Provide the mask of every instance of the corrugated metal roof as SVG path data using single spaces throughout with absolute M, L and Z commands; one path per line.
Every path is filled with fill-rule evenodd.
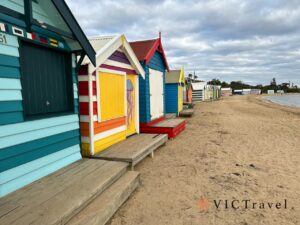
M 97 52 L 109 42 L 115 37 L 113 36 L 104 36 L 102 37 L 95 37 L 89 38 L 89 40 L 91 44 L 95 51 L 96 52 Z
M 146 57 L 148 53 L 151 49 L 157 40 L 158 39 L 153 39 L 155 40 L 148 40 L 142 41 L 130 42 L 130 44 L 137 57 L 139 60 L 140 61 L 146 60 Z
M 173 70 L 169 72 L 166 72 L 166 78 L 165 83 L 179 83 L 180 76 L 181 72 L 181 70 Z
M 131 47 L 135 53 L 139 61 L 145 61 L 146 64 L 148 64 L 155 53 L 157 51 L 159 51 L 162 56 L 166 67 L 168 71 L 170 70 L 169 67 L 165 53 L 162 45 L 161 38 L 159 38 L 157 39 L 148 40 L 140 41 L 130 42 Z

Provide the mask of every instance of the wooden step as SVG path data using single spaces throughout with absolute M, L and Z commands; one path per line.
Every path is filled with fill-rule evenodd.
M 185 109 L 179 113 L 179 116 L 182 117 L 190 117 L 194 114 L 194 110 L 192 109 Z
M 168 138 L 167 134 L 139 134 L 132 136 L 125 140 L 116 144 L 97 154 L 91 157 L 94 158 L 115 161 L 121 161 L 130 163 L 132 168 L 142 160 L 149 155 L 153 156 L 154 151 L 167 142 Z
M 128 171 L 128 163 L 107 161 L 103 160 L 83 159 L 64 168 L 29 185 L 0 199 L 0 224 L 3 225 L 49 225 L 64 224 L 70 219 L 84 208 L 99 195 L 104 191 L 123 175 Z
M 104 192 L 99 196 L 78 214 L 71 219 L 66 225 L 105 225 L 124 202 L 128 199 L 131 194 L 139 185 L 140 181 L 139 177 L 139 173 L 134 171 L 129 171 Z
M 166 120 L 167 119 L 171 119 L 176 118 L 176 113 L 169 113 L 165 115 Z
M 184 119 L 176 118 L 174 119 L 165 119 L 159 122 L 149 125 L 145 125 L 140 127 L 140 131 L 143 133 L 163 134 L 168 134 L 168 138 L 170 139 L 174 138 L 185 129 L 186 122 Z

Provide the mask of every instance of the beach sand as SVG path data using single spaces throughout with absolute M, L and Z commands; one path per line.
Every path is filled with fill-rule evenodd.
M 108 224 L 115 225 L 178 225 L 182 224 L 187 225 L 229 224 L 234 225 L 300 225 L 300 109 L 290 108 L 277 105 L 252 96 L 234 96 L 211 102 L 198 103 L 195 107 L 195 116 L 187 120 L 186 130 L 176 138 L 169 141 L 167 145 L 157 150 L 154 159 L 148 158 L 139 164 L 135 169 L 141 173 L 141 186 L 120 209 Z M 214 204 L 214 200 L 240 200 L 248 199 L 254 202 L 274 202 L 287 200 L 287 209 L 231 209 L 217 209 Z

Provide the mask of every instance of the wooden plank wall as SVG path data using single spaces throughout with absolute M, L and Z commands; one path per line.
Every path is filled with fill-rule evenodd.
M 6 34 L 7 44 L 0 44 L 0 125 L 1 130 L 0 137 L 0 197 L 5 195 L 24 186 L 81 158 L 80 149 L 79 119 L 77 114 L 78 110 L 77 77 L 75 70 L 75 56 L 73 56 L 73 63 L 72 72 L 73 78 L 75 107 L 73 115 L 62 116 L 31 121 L 25 121 L 23 116 L 22 95 L 21 93 L 22 89 L 20 80 L 21 76 L 19 58 L 19 50 L 18 37 Z
M 160 71 L 163 73 L 163 77 L 164 83 L 165 84 L 165 74 L 166 67 L 164 63 L 162 55 L 157 50 L 147 65 L 145 65 L 141 62 L 143 67 L 145 71 L 145 79 L 144 81 L 141 77 L 139 80 L 140 84 L 139 86 L 140 96 L 139 94 L 140 100 L 140 122 L 143 123 L 147 123 L 151 122 L 150 111 L 150 96 L 149 75 L 149 69 L 152 69 Z M 166 112 L 165 98 L 165 94 L 164 97 L 164 112 Z M 165 90 L 165 86 L 164 84 L 164 93 L 166 93 Z
M 115 118 L 107 118 L 107 115 L 105 115 L 105 120 L 98 123 L 98 106 L 97 102 L 98 98 L 98 93 L 96 81 L 96 76 L 94 72 L 92 78 L 93 86 L 93 98 L 93 109 L 94 145 L 93 154 L 97 154 L 108 147 L 126 138 L 126 115 Z M 90 140 L 89 123 L 90 119 L 89 112 L 88 79 L 88 69 L 86 64 L 80 68 L 79 73 L 79 89 L 80 111 L 80 124 L 82 147 L 82 152 L 85 157 L 91 155 L 90 148 Z M 137 75 L 134 69 L 130 63 L 128 59 L 121 48 L 120 48 L 111 55 L 99 68 L 106 69 L 111 71 L 120 72 L 125 72 L 127 75 L 131 74 Z M 103 107 L 111 107 L 101 102 Z

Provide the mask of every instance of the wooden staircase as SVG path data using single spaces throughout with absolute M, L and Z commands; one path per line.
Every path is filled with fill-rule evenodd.
M 83 224 L 87 225 L 91 224 L 104 225 L 138 186 L 139 184 L 139 172 L 128 171 L 129 163 L 89 159 L 83 159 L 64 168 L 25 187 L 0 199 L 0 225 L 42 225 Z

